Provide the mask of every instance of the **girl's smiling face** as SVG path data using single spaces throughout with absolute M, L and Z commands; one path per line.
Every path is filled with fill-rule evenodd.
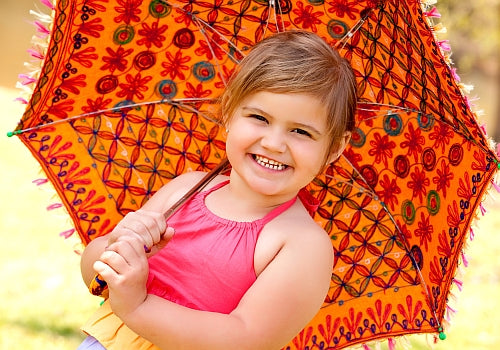
M 307 185 L 325 166 L 324 162 L 329 143 L 329 136 L 327 132 L 327 121 L 326 111 L 318 99 L 306 94 L 290 93 L 275 93 L 263 91 L 248 96 L 237 109 L 227 125 L 229 130 L 226 143 L 226 152 L 233 169 L 232 174 L 232 181 L 237 180 L 243 181 L 252 191 L 265 195 L 276 195 L 290 198 L 296 194 L 298 190 Z

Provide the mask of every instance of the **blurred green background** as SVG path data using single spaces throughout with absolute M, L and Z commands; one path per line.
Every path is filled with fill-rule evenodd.
M 79 256 L 73 252 L 76 242 L 62 239 L 57 234 L 72 226 L 63 212 L 46 211 L 46 206 L 59 201 L 49 186 L 36 187 L 31 180 L 44 177 L 38 165 L 17 138 L 6 138 L 6 132 L 13 130 L 23 111 L 23 106 L 13 100 L 21 94 L 15 87 L 18 74 L 29 71 L 23 64 L 32 60 L 27 52 L 35 31 L 29 9 L 44 8 L 37 0 L 0 0 L 0 31 L 2 51 L 0 57 L 0 104 L 3 108 L 0 135 L 0 172 L 2 176 L 0 183 L 0 279 L 0 349 L 75 349 L 83 337 L 78 328 L 99 304 L 100 299 L 89 295 L 79 276 Z M 455 293 L 458 299 L 452 303 L 458 311 L 447 334 L 448 339 L 435 345 L 434 349 L 500 349 L 500 196 L 494 192 L 486 204 L 489 213 L 479 221 L 475 238 L 466 252 L 470 264 L 463 277 L 465 290 Z M 469 96 L 480 98 L 474 103 L 484 111 L 483 119 L 489 134 L 500 141 L 499 103 L 500 97 L 500 48 L 500 0 L 442 1 L 436 5 L 443 16 L 440 21 L 447 27 L 448 33 L 443 36 L 451 41 L 454 61 L 463 83 L 476 86 Z M 409 337 L 415 349 L 424 349 L 432 339 L 424 336 Z

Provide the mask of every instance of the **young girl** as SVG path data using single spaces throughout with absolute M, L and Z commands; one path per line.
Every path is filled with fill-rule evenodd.
M 88 285 L 96 272 L 107 281 L 110 297 L 82 329 L 90 335 L 79 348 L 86 349 L 143 349 L 279 349 L 288 343 L 313 317 L 321 306 L 329 287 L 333 261 L 333 251 L 330 238 L 310 216 L 311 199 L 303 188 L 343 151 L 353 128 L 356 97 L 354 77 L 349 64 L 316 35 L 298 31 L 277 34 L 259 43 L 241 63 L 221 99 L 223 122 L 227 129 L 226 152 L 232 168 L 228 176 L 218 176 L 176 212 L 166 223 L 162 214 L 203 177 L 204 173 L 194 172 L 181 175 L 164 186 L 139 211 L 127 215 L 109 235 L 95 239 L 89 244 L 82 257 L 82 275 Z

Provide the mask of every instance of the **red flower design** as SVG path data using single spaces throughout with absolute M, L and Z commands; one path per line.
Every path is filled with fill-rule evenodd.
M 447 224 L 448 224 L 450 228 L 457 228 L 460 224 L 462 220 L 460 216 L 460 213 L 458 205 L 456 201 L 452 201 L 452 205 L 448 205 L 447 211 L 448 209 Z
M 80 168 L 80 162 L 76 161 L 72 163 L 70 169 L 66 171 L 66 175 L 63 182 L 66 184 L 71 183 L 75 185 L 87 185 L 91 184 L 92 180 L 86 176 L 90 173 L 90 167 Z
M 464 177 L 459 179 L 459 187 L 457 191 L 458 196 L 465 199 L 466 200 L 470 200 L 473 196 L 473 192 L 471 187 L 470 178 L 468 172 L 465 172 Z
M 438 238 L 439 242 L 438 251 L 439 254 L 446 257 L 450 257 L 452 253 L 452 248 L 448 239 L 448 236 L 445 230 L 442 230 L 441 234 L 439 234 Z
M 446 160 L 442 160 L 441 163 L 441 169 L 436 169 L 437 176 L 433 177 L 433 183 L 437 185 L 436 191 L 441 191 L 443 192 L 443 196 L 446 197 L 447 193 L 447 188 L 450 187 L 450 181 L 454 176 L 450 169 L 449 165 L 444 161 Z
M 360 168 L 359 163 L 363 159 L 361 155 L 357 152 L 354 151 L 352 147 L 349 147 L 344 150 L 343 154 L 349 161 L 353 166 L 354 168 L 358 169 Z
M 387 135 L 382 136 L 378 133 L 374 133 L 374 140 L 370 141 L 370 145 L 373 147 L 368 152 L 370 156 L 375 156 L 375 162 L 378 163 L 383 162 L 386 168 L 388 167 L 388 158 L 392 158 L 393 154 L 392 150 L 397 146 L 393 141 L 389 141 L 389 136 Z
M 96 18 L 89 21 L 83 22 L 82 24 L 79 28 L 79 32 L 82 34 L 86 34 L 96 38 L 100 38 L 100 34 L 99 32 L 104 30 L 104 26 L 101 24 L 102 20 L 101 18 Z
M 317 32 L 316 24 L 321 24 L 321 20 L 317 17 L 323 16 L 323 12 L 318 11 L 313 13 L 313 6 L 309 5 L 308 4 L 305 8 L 303 4 L 300 0 L 297 4 L 297 9 L 292 10 L 298 17 L 294 20 L 294 24 L 298 25 L 302 24 L 302 28 L 305 29 L 311 28 L 312 32 Z
M 420 237 L 420 246 L 424 245 L 426 252 L 428 249 L 428 243 L 432 241 L 433 226 L 430 223 L 430 215 L 426 217 L 425 217 L 424 213 L 421 213 L 421 219 L 418 223 L 418 229 L 415 230 L 415 236 Z
M 398 227 L 402 235 L 408 240 L 409 240 L 412 238 L 412 234 L 405 223 L 401 222 L 398 220 L 396 220 L 397 226 Z
M 120 15 L 114 18 L 115 23 L 119 23 L 123 22 L 129 24 L 132 22 L 139 22 L 141 17 L 137 16 L 142 12 L 139 8 L 142 3 L 142 0 L 117 0 L 117 3 L 122 6 L 115 6 L 114 8 Z
M 349 2 L 348 0 L 336 0 L 332 2 L 328 2 L 328 4 L 332 7 L 328 9 L 329 14 L 330 13 L 335 13 L 335 16 L 341 18 L 347 15 L 351 20 L 355 20 L 357 17 L 355 14 L 359 13 L 359 10 L 354 7 L 356 7 L 358 2 L 356 1 Z
M 362 312 L 358 312 L 356 313 L 354 308 L 350 308 L 348 312 L 349 316 L 349 318 L 345 317 L 343 319 L 343 323 L 352 334 L 355 334 L 357 329 L 359 326 L 361 322 L 363 317 L 363 313 Z
M 161 35 L 166 31 L 168 27 L 167 25 L 163 25 L 159 28 L 157 22 L 153 22 L 151 27 L 146 23 L 142 23 L 143 28 L 138 31 L 139 36 L 140 35 L 144 37 L 140 39 L 137 42 L 138 45 L 145 45 L 149 49 L 153 45 L 159 48 L 161 48 L 165 39 L 165 35 Z
M 377 194 L 386 205 L 390 206 L 391 210 L 395 210 L 395 204 L 398 204 L 398 199 L 396 195 L 401 193 L 401 189 L 397 184 L 395 179 L 390 179 L 386 173 L 383 177 L 379 182 L 383 189 L 382 191 L 378 191 Z
M 84 5 L 92 8 L 98 11 L 104 12 L 107 9 L 102 5 L 98 4 L 97 2 L 102 2 L 106 3 L 109 1 L 107 0 L 87 0 Z
M 429 186 L 430 182 L 429 178 L 427 178 L 425 172 L 420 170 L 417 166 L 414 173 L 413 171 L 410 175 L 412 179 L 412 180 L 407 183 L 408 188 L 413 189 L 413 197 L 419 196 L 418 197 L 420 201 L 421 203 L 426 194 L 426 187 Z
M 113 100 L 109 99 L 104 100 L 104 99 L 102 96 L 98 97 L 94 100 L 90 99 L 87 99 L 87 106 L 83 106 L 82 109 L 84 112 L 89 113 L 99 111 L 106 109 L 109 104 L 109 103 Z
M 398 304 L 397 308 L 398 310 L 404 318 L 408 321 L 410 325 L 414 326 L 414 323 L 419 314 L 422 309 L 423 305 L 421 301 L 416 302 L 414 309 L 413 306 L 413 300 L 411 295 L 406 296 L 406 308 L 403 304 Z
M 207 97 L 213 92 L 210 90 L 205 90 L 204 91 L 203 86 L 200 82 L 195 88 L 192 84 L 188 82 L 187 81 L 186 86 L 188 90 L 184 91 L 184 95 L 189 98 L 202 98 Z
M 176 13 L 180 15 L 176 17 L 175 18 L 175 22 L 178 23 L 184 23 L 184 24 L 187 29 L 191 23 L 193 19 L 192 12 L 192 4 L 186 4 L 182 9 L 176 8 Z
M 357 111 L 357 118 L 361 124 L 363 121 L 367 126 L 372 127 L 373 127 L 373 121 L 376 116 L 377 116 L 377 112 L 373 110 L 362 108 L 358 108 Z
M 127 74 L 126 79 L 128 83 L 124 83 L 118 84 L 122 90 L 117 93 L 117 97 L 124 97 L 128 100 L 133 100 L 135 95 L 140 99 L 145 98 L 141 91 L 147 91 L 148 87 L 146 85 L 152 78 L 151 76 L 147 76 L 143 78 L 139 72 L 134 78 L 131 74 Z
M 189 70 L 189 66 L 183 64 L 190 61 L 192 57 L 186 56 L 182 57 L 182 53 L 180 50 L 176 52 L 175 57 L 168 51 L 166 53 L 166 57 L 169 62 L 162 62 L 162 67 L 166 69 L 159 73 L 163 76 L 170 75 L 170 79 L 175 79 L 177 76 L 184 81 L 185 77 L 183 70 Z
M 84 87 L 87 85 L 85 81 L 87 77 L 83 74 L 71 78 L 67 78 L 63 80 L 60 86 L 62 90 L 68 91 L 74 94 L 79 94 L 80 92 L 81 91 L 77 88 L 80 87 Z
M 216 88 L 220 88 L 221 89 L 225 88 L 226 84 L 226 83 L 235 71 L 236 70 L 236 66 L 231 69 L 230 70 L 227 66 L 223 65 L 222 68 L 222 72 L 218 71 L 217 74 L 221 79 L 221 81 L 217 81 L 215 84 Z
M 71 99 L 67 100 L 63 100 L 65 101 L 52 105 L 47 111 L 47 114 L 55 116 L 60 118 L 61 119 L 67 118 L 68 116 L 68 112 L 74 111 L 73 110 L 73 105 L 75 101 Z
M 323 337 L 325 341 L 327 346 L 330 345 L 336 332 L 340 325 L 341 320 L 338 316 L 333 323 L 332 325 L 332 316 L 328 314 L 326 317 L 324 325 L 323 324 L 319 324 L 318 326 L 318 330 Z M 326 325 L 326 330 L 325 328 Z
M 103 203 L 105 202 L 105 198 L 103 195 L 95 197 L 97 192 L 95 190 L 91 190 L 90 192 L 89 190 L 87 197 L 82 200 L 81 204 L 78 209 L 78 213 L 84 212 L 96 215 L 101 215 L 105 213 L 105 209 L 97 207 L 98 205 Z
M 450 140 L 453 136 L 453 132 L 449 126 L 444 124 L 437 124 L 429 135 L 430 140 L 435 140 L 435 143 L 433 147 L 437 149 L 441 146 L 442 152 L 444 153 L 446 144 L 449 144 Z
M 208 60 L 213 59 L 214 55 L 218 60 L 222 60 L 226 54 L 222 48 L 224 41 L 217 36 L 212 38 L 213 44 L 209 44 L 206 40 L 199 40 L 199 47 L 195 51 L 196 55 L 201 56 L 205 55 Z
M 127 67 L 128 60 L 124 58 L 129 55 L 133 52 L 133 49 L 129 49 L 125 50 L 121 46 L 115 51 L 111 48 L 107 46 L 106 51 L 110 56 L 102 56 L 102 60 L 107 63 L 100 68 L 102 70 L 109 70 L 112 74 L 116 70 L 123 72 Z
M 429 277 L 433 284 L 440 285 L 443 281 L 443 274 L 441 266 L 437 257 L 435 255 L 430 263 L 430 270 Z
M 384 327 L 387 322 L 388 321 L 391 314 L 392 306 L 393 305 L 389 303 L 385 305 L 385 306 L 382 311 L 382 302 L 379 298 L 375 303 L 375 310 L 373 310 L 370 306 L 366 311 L 366 312 L 369 316 L 372 319 L 379 330 L 384 330 Z
M 297 349 L 303 349 L 308 348 L 309 343 L 313 334 L 313 327 L 308 327 L 304 329 L 293 339 L 293 344 L 295 345 Z
M 87 48 L 73 52 L 72 59 L 80 64 L 86 68 L 88 68 L 92 67 L 93 63 L 92 61 L 97 60 L 99 56 L 94 52 L 96 51 L 95 47 L 87 47 Z
M 48 149 L 47 156 L 44 158 L 48 159 L 52 162 L 55 160 L 62 161 L 66 161 L 75 159 L 76 155 L 72 152 L 66 153 L 66 151 L 72 147 L 72 143 L 68 141 L 63 141 L 61 135 L 56 135 Z M 61 142 L 65 142 L 62 145 Z
M 409 122 L 409 131 L 404 133 L 404 137 L 408 140 L 401 142 L 400 146 L 403 148 L 408 148 L 408 156 L 414 155 L 415 162 L 417 162 L 419 157 L 422 152 L 422 147 L 425 143 L 425 138 L 421 134 L 421 128 L 414 129 L 413 124 Z

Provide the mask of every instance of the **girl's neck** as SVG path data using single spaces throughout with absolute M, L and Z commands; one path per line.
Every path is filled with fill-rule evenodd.
M 273 209 L 282 204 L 294 198 L 297 194 L 292 194 L 288 196 L 283 196 L 265 195 L 254 191 L 236 177 L 230 177 L 230 183 L 214 192 L 207 197 L 205 202 L 208 209 L 218 216 L 236 221 L 253 221 L 262 218 Z

